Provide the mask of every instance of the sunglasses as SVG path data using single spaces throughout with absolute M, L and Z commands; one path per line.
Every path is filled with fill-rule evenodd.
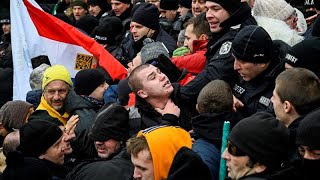
M 229 153 L 234 156 L 246 156 L 247 154 L 239 149 L 239 148 L 229 141 L 227 143 L 227 148 Z

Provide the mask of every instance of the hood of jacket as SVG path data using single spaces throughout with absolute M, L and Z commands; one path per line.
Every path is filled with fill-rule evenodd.
M 281 40 L 288 44 L 288 45 L 292 46 L 300 42 L 304 39 L 304 37 L 299 35 L 297 31 L 292 29 L 283 21 L 266 17 L 256 16 L 254 16 L 255 20 L 256 20 L 258 25 L 262 27 L 267 31 L 270 36 L 272 40 Z

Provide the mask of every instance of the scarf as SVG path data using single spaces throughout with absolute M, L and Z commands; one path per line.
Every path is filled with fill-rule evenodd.
M 69 114 L 65 112 L 63 115 L 62 115 L 51 107 L 46 101 L 42 95 L 40 103 L 37 109 L 35 110 L 46 110 L 52 118 L 53 117 L 59 119 L 59 121 L 63 123 L 65 126 L 69 117 Z

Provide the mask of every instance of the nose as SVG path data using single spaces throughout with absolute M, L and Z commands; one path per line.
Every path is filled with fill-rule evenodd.
M 188 45 L 188 40 L 186 38 L 184 41 L 184 46 L 187 47 Z
M 222 158 L 226 160 L 229 160 L 230 159 L 230 155 L 227 149 L 228 148 L 226 148 L 222 155 Z
M 238 60 L 236 59 L 235 58 L 234 65 L 234 70 L 240 70 L 240 68 L 241 68 Z
M 141 174 L 139 170 L 135 167 L 134 169 L 134 173 L 133 176 L 135 179 L 140 178 L 141 178 Z

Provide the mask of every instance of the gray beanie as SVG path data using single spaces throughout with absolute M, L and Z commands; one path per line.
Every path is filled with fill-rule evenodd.
M 42 64 L 33 70 L 30 75 L 29 81 L 31 89 L 34 90 L 40 89 L 42 88 L 42 84 L 43 74 L 45 70 L 49 67 L 50 67 L 50 66 L 44 63 Z
M 0 122 L 7 128 L 14 129 L 12 128 L 17 129 L 21 128 L 24 124 L 27 116 L 31 107 L 33 107 L 33 105 L 29 103 L 20 100 L 16 100 L 14 101 L 9 101 L 1 107 L 0 112 Z
M 254 16 L 258 16 L 267 17 L 284 21 L 285 20 L 292 15 L 293 15 L 295 11 L 293 7 L 284 0 L 256 0 L 252 9 L 252 12 Z
M 157 59 L 160 54 L 164 54 L 166 57 L 170 58 L 168 51 L 164 44 L 160 42 L 155 42 L 151 39 L 149 38 L 147 38 L 143 41 L 144 45 L 141 50 L 141 64 L 144 64 L 151 60 L 156 59 Z

